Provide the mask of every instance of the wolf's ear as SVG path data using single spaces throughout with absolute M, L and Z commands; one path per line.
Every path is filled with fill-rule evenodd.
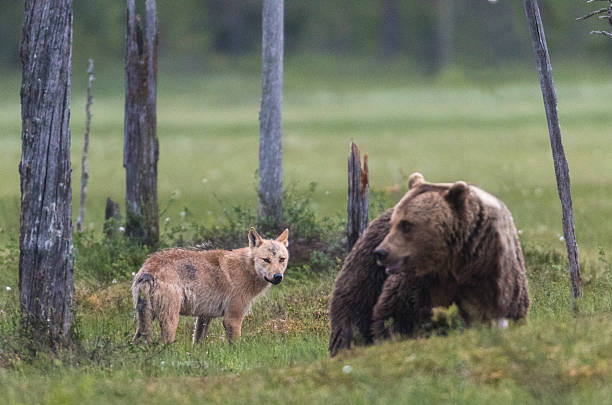
M 411 189 L 421 184 L 425 183 L 424 176 L 420 173 L 416 172 L 411 175 L 410 174 L 408 185 L 410 190 Z
M 259 235 L 254 227 L 251 227 L 249 231 L 248 237 L 249 241 L 249 246 L 250 248 L 257 247 L 261 246 L 264 241 L 264 239 Z
M 289 242 L 288 239 L 288 233 L 289 233 L 288 229 L 285 229 L 277 239 L 277 241 L 284 244 L 286 248 L 287 247 L 288 247 Z
M 462 209 L 469 187 L 467 183 L 463 181 L 458 181 L 451 186 L 446 194 L 446 198 L 453 207 L 457 209 Z

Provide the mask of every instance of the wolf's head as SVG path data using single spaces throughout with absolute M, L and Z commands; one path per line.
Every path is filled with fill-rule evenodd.
M 271 240 L 264 239 L 259 235 L 254 227 L 251 227 L 248 235 L 250 252 L 251 258 L 253 259 L 256 273 L 270 283 L 275 285 L 280 283 L 283 279 L 283 275 L 286 269 L 289 255 L 287 250 L 288 244 L 288 229 L 285 229 L 277 239 Z

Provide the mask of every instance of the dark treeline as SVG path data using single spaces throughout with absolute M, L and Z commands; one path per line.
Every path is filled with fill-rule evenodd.
M 521 2 L 509 0 L 437 0 L 415 1 L 387 0 L 360 0 L 346 1 L 310 0 L 306 1 L 287 1 L 285 7 L 285 40 L 287 57 L 302 53 L 333 53 L 345 55 L 378 55 L 382 57 L 400 56 L 412 59 L 426 70 L 436 70 L 448 64 L 463 66 L 493 66 L 512 60 L 530 60 L 528 34 Z M 184 68 L 201 69 L 213 55 L 238 55 L 259 53 L 261 40 L 261 0 L 158 0 L 160 31 L 160 59 L 178 60 Z M 74 59 L 85 62 L 88 57 L 94 57 L 97 64 L 121 62 L 124 48 L 125 1 L 91 0 L 75 0 L 74 5 Z M 589 36 L 589 32 L 597 22 L 575 22 L 575 17 L 585 14 L 589 6 L 580 0 L 539 0 L 550 46 L 554 55 L 567 56 L 586 53 L 592 57 L 608 53 L 606 41 Z M 0 69 L 14 70 L 19 67 L 18 47 L 23 13 L 23 2 L 12 0 L 0 0 Z

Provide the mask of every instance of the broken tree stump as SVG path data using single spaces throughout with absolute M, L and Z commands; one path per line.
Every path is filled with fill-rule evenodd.
M 121 216 L 120 207 L 119 203 L 115 202 L 108 196 L 106 203 L 105 213 L 104 232 L 107 237 L 111 238 L 115 236 L 118 231 L 118 227 L 121 222 Z
M 361 165 L 360 150 L 353 141 L 350 146 L 350 152 L 348 160 L 348 194 L 347 211 L 348 215 L 347 226 L 348 250 L 349 252 L 361 234 L 367 226 L 368 220 L 369 197 L 368 156 L 364 153 L 363 169 Z

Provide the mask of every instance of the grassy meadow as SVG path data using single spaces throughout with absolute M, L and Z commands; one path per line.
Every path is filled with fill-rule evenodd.
M 527 262 L 532 306 L 526 325 L 502 331 L 486 328 L 451 331 L 449 335 L 357 348 L 330 360 L 327 353 L 328 326 L 327 304 L 341 259 L 327 258 L 325 270 L 313 273 L 308 265 L 290 266 L 284 282 L 259 300 L 243 324 L 243 340 L 233 346 L 224 341 L 221 323 L 215 320 L 205 343 L 195 347 L 190 342 L 192 319 L 182 319 L 175 345 L 131 345 L 134 328 L 128 281 L 147 253 L 124 241 L 108 247 L 101 235 L 105 197 L 124 202 L 122 75 L 116 67 L 98 69 L 94 92 L 86 222 L 88 231 L 78 244 L 75 273 L 77 292 L 77 342 L 72 350 L 53 355 L 26 351 L 16 333 L 19 300 L 17 292 L 20 140 L 19 77 L 7 74 L 0 81 L 0 280 L 0 397 L 7 403 L 161 403 L 391 403 L 605 403 L 612 397 L 612 245 L 612 169 L 609 107 L 612 85 L 600 72 L 563 67 L 556 78 L 564 142 L 571 173 L 574 211 L 584 282 L 584 298 L 575 305 L 570 296 L 558 198 L 543 106 L 535 71 L 520 69 L 475 74 L 452 70 L 435 79 L 413 74 L 395 63 L 387 67 L 341 60 L 342 72 L 312 61 L 292 60 L 286 66 L 284 102 L 284 173 L 294 201 L 309 195 L 315 223 L 342 228 L 346 201 L 346 169 L 349 143 L 354 140 L 369 157 L 373 215 L 400 199 L 411 172 L 420 171 L 429 182 L 467 180 L 505 200 L 519 228 Z M 256 69 L 215 69 L 198 77 L 162 73 L 159 80 L 158 133 L 160 141 L 159 196 L 165 245 L 176 243 L 175 232 L 196 222 L 209 227 L 225 223 L 241 213 L 237 206 L 253 209 L 256 203 L 255 179 L 258 162 L 259 77 Z M 78 211 L 80 160 L 84 122 L 85 75 L 75 65 L 71 115 L 74 213 Z M 89 267 L 108 263 L 109 278 L 92 273 Z

